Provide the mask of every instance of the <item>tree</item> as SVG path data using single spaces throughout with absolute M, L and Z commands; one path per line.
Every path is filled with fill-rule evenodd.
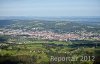
M 8 37 L 3 35 L 0 35 L 0 43 L 6 43 L 8 41 Z

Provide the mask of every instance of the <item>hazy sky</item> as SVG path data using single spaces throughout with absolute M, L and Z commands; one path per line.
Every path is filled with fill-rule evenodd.
M 0 0 L 0 16 L 100 16 L 100 0 Z

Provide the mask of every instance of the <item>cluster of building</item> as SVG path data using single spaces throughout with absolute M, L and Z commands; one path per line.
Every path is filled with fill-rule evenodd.
M 100 34 L 99 34 L 88 32 L 84 33 L 86 32 L 76 33 L 66 33 L 60 34 L 49 31 L 25 31 L 17 29 L 18 30 L 7 29 L 5 30 L 0 31 L 0 34 L 5 35 L 13 35 L 17 36 L 20 35 L 25 36 L 29 38 L 36 38 L 41 39 L 54 40 L 65 41 L 74 40 L 78 40 L 91 39 L 100 40 Z

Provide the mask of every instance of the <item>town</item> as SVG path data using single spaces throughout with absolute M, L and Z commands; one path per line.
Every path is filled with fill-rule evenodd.
M 75 32 L 65 33 L 61 34 L 49 31 L 26 31 L 18 29 L 17 30 L 11 29 L 0 29 L 0 35 L 5 35 L 18 36 L 22 36 L 28 38 L 35 38 L 45 40 L 53 40 L 64 41 L 77 40 L 100 40 L 100 34 L 96 33 L 82 31 L 74 33 Z

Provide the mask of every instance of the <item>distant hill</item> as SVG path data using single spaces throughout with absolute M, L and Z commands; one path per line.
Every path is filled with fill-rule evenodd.
M 100 16 L 74 16 L 70 17 L 66 16 L 62 17 L 64 16 L 58 17 L 40 17 L 26 16 L 0 16 L 0 20 L 42 20 L 55 21 L 59 20 L 62 21 L 75 21 L 86 22 L 84 21 L 88 22 L 86 21 L 91 22 L 100 22 Z
M 30 20 L 32 19 L 28 20 L 30 19 L 27 20 L 23 19 L 25 20 L 20 19 L 22 20 L 18 19 L 14 19 L 4 20 L 0 20 L 0 27 L 4 28 L 17 29 L 23 29 L 35 31 L 37 30 L 42 31 L 40 30 L 45 30 L 61 33 L 71 32 L 80 31 L 84 31 L 85 29 L 85 31 L 100 32 L 100 22 L 99 21 L 95 22 L 93 21 L 92 23 L 91 21 L 93 18 L 89 21 L 83 21 L 85 20 L 81 21 L 78 21 L 74 20 L 76 21 L 72 20 L 74 21 L 66 20 L 47 20 L 43 19 L 45 20 L 38 19 L 34 19 Z

